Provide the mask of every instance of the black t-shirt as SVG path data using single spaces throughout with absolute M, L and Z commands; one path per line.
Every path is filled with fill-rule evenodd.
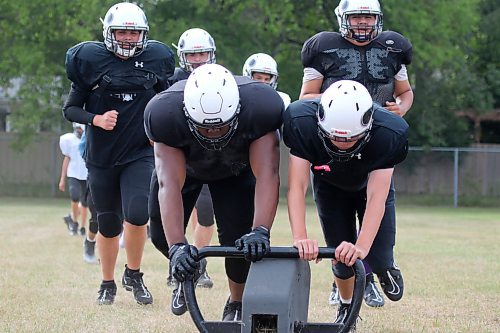
M 363 46 L 356 46 L 348 41 L 336 32 L 321 32 L 311 37 L 304 43 L 301 55 L 303 66 L 313 68 L 325 76 L 320 92 L 322 93 L 332 84 L 340 80 L 354 80 L 364 85 L 368 90 L 374 101 L 382 105 L 387 101 L 394 101 L 395 76 L 400 70 L 403 64 L 407 65 L 411 63 L 412 55 L 412 45 L 406 38 L 397 32 L 385 31 L 367 45 Z
M 221 150 L 208 150 L 201 146 L 189 129 L 183 106 L 184 89 L 186 80 L 179 81 L 167 90 L 155 96 L 147 105 L 145 115 L 145 126 L 147 134 L 150 139 L 182 150 L 185 154 L 187 165 L 187 175 L 203 181 L 210 181 L 217 180 L 240 174 L 250 169 L 249 158 L 249 147 L 252 142 L 270 132 L 277 131 L 282 124 L 282 116 L 284 109 L 283 101 L 273 88 L 245 77 L 235 76 L 239 88 L 241 109 L 238 118 L 238 125 L 235 133 L 227 145 Z
M 366 186 L 369 172 L 380 169 L 392 168 L 406 158 L 408 147 L 408 125 L 404 119 L 376 105 L 373 117 L 374 119 L 370 134 L 371 138 L 367 144 L 362 148 L 358 155 L 345 162 L 341 162 L 331 157 L 325 148 L 325 141 L 331 150 L 334 146 L 327 140 L 322 140 L 318 132 L 318 124 L 316 114 L 318 99 L 313 100 L 300 100 L 290 104 L 284 115 L 284 142 L 290 149 L 290 153 L 311 163 L 311 169 L 314 174 L 327 182 L 344 190 L 349 191 L 361 190 Z
M 72 81 L 72 88 L 78 95 L 87 96 L 82 105 L 74 105 L 83 108 L 89 113 L 101 115 L 110 110 L 116 109 L 119 113 L 116 127 L 110 131 L 90 125 L 87 130 L 86 163 L 101 167 L 111 167 L 115 165 L 125 164 L 145 156 L 152 156 L 153 152 L 144 130 L 143 122 L 144 108 L 149 100 L 158 92 L 164 90 L 167 86 L 167 79 L 172 75 L 175 65 L 173 52 L 165 44 L 155 41 L 149 41 L 145 50 L 138 55 L 124 60 L 119 58 L 107 50 L 103 42 L 84 42 L 76 45 L 68 50 L 66 56 L 66 69 L 68 78 Z

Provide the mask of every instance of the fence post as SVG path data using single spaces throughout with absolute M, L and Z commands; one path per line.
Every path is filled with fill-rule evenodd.
M 58 139 L 54 138 L 55 139 L 51 139 L 52 143 L 51 148 L 52 146 L 52 161 L 53 179 L 51 183 L 51 195 L 53 199 L 56 195 L 56 193 L 58 185 L 59 173 L 60 169 L 58 170 L 57 156 L 58 148 L 59 148 L 58 143 Z
M 455 147 L 454 152 L 454 193 L 453 197 L 454 207 L 458 207 L 458 186 L 459 178 L 458 180 L 459 162 L 459 149 Z

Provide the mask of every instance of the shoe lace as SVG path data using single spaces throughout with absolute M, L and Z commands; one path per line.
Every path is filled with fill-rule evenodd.
M 237 321 L 238 319 L 238 314 L 241 313 L 242 307 L 242 306 L 241 302 L 231 302 L 227 304 L 227 307 L 225 312 L 225 316 L 230 315 L 232 316 L 232 321 Z
M 105 287 L 101 287 L 98 292 L 99 298 L 100 301 L 104 301 L 108 298 L 107 295 L 109 294 L 111 297 L 112 293 L 112 289 L 110 288 Z
M 147 288 L 144 283 L 143 278 L 142 279 L 143 274 L 141 271 L 140 273 L 136 273 L 135 276 L 132 277 L 132 280 L 134 283 L 135 288 L 140 289 L 145 296 L 149 295 L 149 292 Z

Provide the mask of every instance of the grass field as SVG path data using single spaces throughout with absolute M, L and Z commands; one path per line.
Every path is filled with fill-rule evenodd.
M 134 302 L 132 294 L 119 287 L 114 306 L 96 306 L 95 300 L 100 279 L 99 266 L 85 264 L 82 259 L 82 237 L 69 236 L 61 218 L 69 210 L 68 200 L 54 199 L 26 199 L 0 198 L 0 332 L 197 332 L 188 314 L 178 318 L 170 313 L 170 289 L 166 287 L 167 263 L 149 241 L 146 246 L 142 269 L 145 273 L 145 281 L 155 298 L 154 306 L 142 307 Z M 384 308 L 376 309 L 363 306 L 357 332 L 500 332 L 500 262 L 498 258 L 500 251 L 500 208 L 471 208 L 415 207 L 398 207 L 398 231 L 396 256 L 405 278 L 405 297 L 395 304 L 387 300 Z M 335 316 L 335 309 L 326 303 L 331 284 L 331 272 L 327 261 L 311 265 L 312 275 L 309 322 L 330 322 Z M 219 320 L 227 294 L 222 259 L 214 258 L 209 261 L 209 272 L 216 283 L 212 290 L 198 290 L 198 301 L 206 319 Z M 272 233 L 272 245 L 289 245 L 291 237 L 287 220 L 286 207 L 281 204 Z M 308 213 L 310 234 L 322 239 L 313 206 Z M 120 281 L 125 261 L 121 250 L 115 276 L 116 282 Z

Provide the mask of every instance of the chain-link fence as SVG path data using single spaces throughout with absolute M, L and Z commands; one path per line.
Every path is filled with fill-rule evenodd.
M 470 148 L 433 148 L 425 149 L 418 147 L 412 147 L 406 160 L 396 167 L 394 178 L 396 186 L 398 201 L 408 203 L 455 205 L 478 205 L 484 203 L 500 206 L 500 145 L 483 145 Z M 65 196 L 57 188 L 61 169 L 62 157 L 58 144 L 59 137 L 48 134 L 38 136 L 37 142 L 22 152 L 16 152 L 9 146 L 13 139 L 13 133 L 0 133 L 0 195 L 31 196 Z M 288 152 L 286 147 L 282 144 L 280 169 L 282 193 L 286 193 Z

